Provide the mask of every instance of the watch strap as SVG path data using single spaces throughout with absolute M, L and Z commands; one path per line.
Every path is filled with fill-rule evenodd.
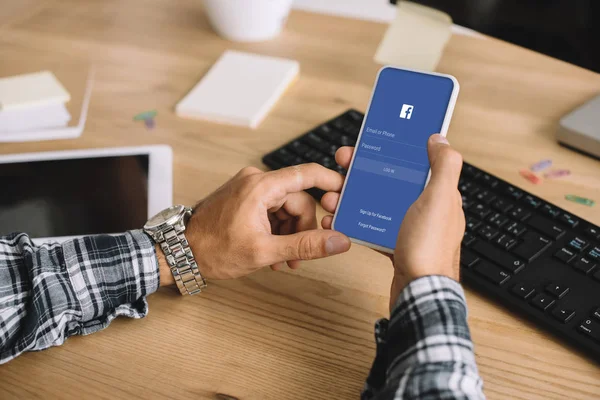
M 201 292 L 207 285 L 205 280 L 200 273 L 196 262 L 184 233 L 185 227 L 183 220 L 180 220 L 167 230 L 159 232 L 156 239 L 164 253 L 167 262 L 173 275 L 176 284 L 179 290 L 182 295 L 193 295 Z

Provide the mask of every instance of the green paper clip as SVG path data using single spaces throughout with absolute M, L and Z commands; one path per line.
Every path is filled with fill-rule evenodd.
M 146 111 L 138 114 L 133 117 L 134 121 L 146 120 L 147 119 L 153 118 L 157 115 L 157 111 L 156 110 L 152 110 L 150 111 Z
M 595 205 L 595 201 L 590 199 L 585 198 L 573 195 L 566 195 L 565 198 L 570 201 L 585 205 L 591 207 Z

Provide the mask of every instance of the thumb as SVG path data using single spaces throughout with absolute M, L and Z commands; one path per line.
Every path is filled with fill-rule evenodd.
M 431 176 L 429 185 L 436 187 L 452 188 L 453 189 L 457 188 L 463 162 L 462 157 L 459 152 L 452 148 L 446 138 L 438 134 L 430 136 L 428 143 L 428 152 L 431 168 Z
M 351 243 L 348 237 L 338 232 L 327 230 L 309 230 L 287 235 L 275 235 L 271 237 L 273 245 L 276 249 L 274 253 L 277 260 L 272 260 L 267 264 L 272 264 L 276 262 L 295 260 L 308 260 L 321 258 L 346 252 L 350 249 Z

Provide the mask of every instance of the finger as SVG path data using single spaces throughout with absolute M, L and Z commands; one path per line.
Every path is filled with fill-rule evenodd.
M 334 213 L 337 207 L 338 202 L 339 200 L 340 194 L 336 192 L 328 192 L 322 197 L 321 202 L 322 207 L 327 211 L 327 212 Z
M 344 178 L 338 173 L 316 163 L 308 163 L 285 168 L 263 174 L 264 189 L 267 193 L 267 198 L 271 197 L 276 203 L 283 196 L 287 194 L 299 192 L 315 187 L 319 188 L 326 191 L 340 191 L 342 187 Z M 269 203 L 269 207 L 274 206 Z
M 453 190 L 457 188 L 462 166 L 462 156 L 450 146 L 446 138 L 437 134 L 430 137 L 428 143 L 428 153 L 431 166 L 431 177 L 429 185 L 445 190 Z
M 283 269 L 284 264 L 283 262 L 279 262 L 272 265 L 271 264 L 271 268 L 273 271 L 277 271 L 281 270 L 282 267 Z
M 343 253 L 349 250 L 351 245 L 350 240 L 344 235 L 340 233 L 328 230 L 311 230 L 283 236 L 270 236 L 268 246 L 274 250 L 271 254 L 271 259 L 267 256 L 266 264 L 273 264 L 277 262 L 292 260 L 307 260 L 316 259 Z
M 321 223 L 322 228 L 325 229 L 332 229 L 333 216 L 332 215 L 328 215 L 324 217 L 323 216 Z
M 337 150 L 335 155 L 335 159 L 338 165 L 342 166 L 343 168 L 348 169 L 349 166 L 353 155 L 354 149 L 354 147 L 347 146 L 343 147 L 342 147 Z
M 317 229 L 316 210 L 316 202 L 308 193 L 301 191 L 303 192 L 291 193 L 286 196 L 285 202 L 280 210 L 284 210 L 294 221 L 295 232 L 314 229 Z
M 246 177 L 252 175 L 261 174 L 265 172 L 255 167 L 249 166 L 244 168 L 243 168 L 234 176 L 234 180 L 236 178 Z
M 288 267 L 293 270 L 297 269 L 301 266 L 301 262 L 298 260 L 289 260 L 291 261 L 287 261 Z

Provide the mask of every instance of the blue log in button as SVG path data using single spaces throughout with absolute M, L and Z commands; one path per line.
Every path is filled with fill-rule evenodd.
M 424 185 L 427 178 L 427 173 L 422 171 L 415 170 L 392 164 L 378 161 L 362 157 L 357 157 L 353 164 L 353 168 L 367 172 L 400 180 L 415 184 Z

